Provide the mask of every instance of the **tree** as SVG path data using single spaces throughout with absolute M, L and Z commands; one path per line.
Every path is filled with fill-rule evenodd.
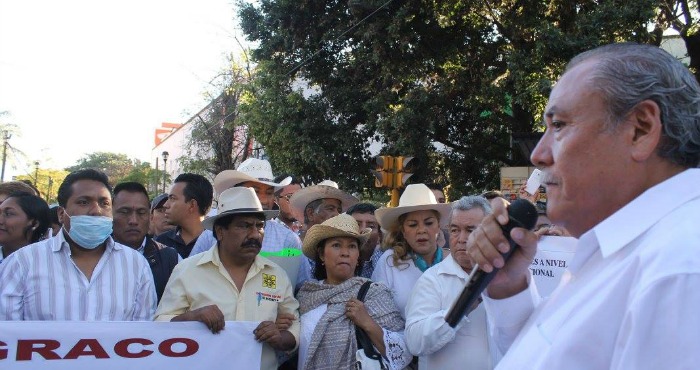
M 5 181 L 5 173 L 6 165 L 9 164 L 14 168 L 16 168 L 17 163 L 26 162 L 26 156 L 22 151 L 15 147 L 10 143 L 10 139 L 13 137 L 21 136 L 21 129 L 16 125 L 11 123 L 7 123 L 5 118 L 0 123 L 0 140 L 2 140 L 2 161 L 0 173 L 0 181 Z M 11 116 L 9 111 L 0 111 L 0 118 Z
M 57 202 L 57 193 L 60 185 L 68 174 L 67 171 L 59 169 L 43 169 L 39 168 L 36 172 L 36 179 L 34 173 L 30 175 L 23 175 L 15 176 L 15 180 L 22 181 L 27 181 L 35 185 L 35 187 L 40 191 L 40 196 L 50 204 Z
M 196 115 L 191 123 L 191 131 L 185 145 L 185 155 L 179 161 L 184 171 L 198 173 L 206 176 L 213 177 L 221 171 L 234 168 L 241 162 L 247 158 L 252 144 L 252 138 L 248 131 L 239 118 L 241 100 L 244 93 L 244 88 L 251 78 L 250 67 L 247 62 L 241 65 L 229 57 L 230 67 L 215 77 L 212 83 L 215 92 L 206 94 L 212 102 Z
M 649 0 L 627 2 L 614 0 L 588 1 L 476 1 L 429 1 L 409 0 L 398 2 L 367 0 L 336 1 L 284 0 L 262 0 L 257 2 L 240 4 L 241 25 L 248 38 L 259 43 L 252 56 L 259 63 L 245 119 L 254 135 L 265 147 L 272 161 L 285 170 L 317 177 L 338 173 L 347 188 L 358 190 L 372 183 L 368 168 L 368 143 L 372 140 L 383 142 L 385 154 L 417 156 L 422 164 L 413 179 L 420 181 L 444 180 L 461 194 L 496 187 L 499 166 L 527 164 L 527 159 L 511 149 L 511 134 L 536 132 L 551 84 L 560 74 L 567 60 L 579 52 L 604 43 L 624 40 L 648 42 L 651 38 L 645 26 L 654 18 L 656 3 Z M 305 93 L 291 87 L 301 82 L 312 90 Z
M 129 159 L 127 155 L 118 153 L 102 152 L 90 153 L 79 159 L 75 165 L 66 168 L 66 171 L 71 172 L 84 169 L 95 169 L 105 173 L 107 175 L 112 186 L 125 181 L 135 181 L 144 185 L 151 196 L 156 195 L 159 191 L 158 187 L 164 177 L 166 182 L 170 180 L 164 172 L 152 169 L 148 162 L 143 162 L 137 159 Z
M 697 1 L 677 0 L 661 0 L 654 30 L 655 42 L 657 45 L 661 43 L 663 32 L 668 29 L 672 29 L 678 32 L 685 44 L 690 61 L 688 66 L 695 76 L 696 80 L 700 81 L 700 20 Z

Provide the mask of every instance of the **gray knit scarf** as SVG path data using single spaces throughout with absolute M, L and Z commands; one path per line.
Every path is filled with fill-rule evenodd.
M 305 364 L 305 369 L 312 370 L 337 370 L 354 369 L 357 347 L 354 323 L 345 316 L 346 304 L 351 298 L 356 298 L 361 285 L 370 279 L 358 277 L 353 277 L 338 285 L 323 284 L 316 281 L 307 281 L 299 291 L 297 297 L 299 301 L 301 315 L 323 304 L 327 304 L 327 310 L 316 325 L 311 339 Z M 378 283 L 373 283 L 368 291 L 364 300 L 365 307 L 372 318 L 379 326 L 390 331 L 400 331 L 404 329 L 404 321 L 399 312 L 389 290 L 385 285 Z

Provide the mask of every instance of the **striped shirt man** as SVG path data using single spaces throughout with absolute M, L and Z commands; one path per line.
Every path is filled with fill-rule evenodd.
M 62 231 L 56 236 L 22 248 L 4 260 L 0 267 L 0 320 L 142 321 L 153 320 L 157 302 L 152 274 L 146 259 L 139 253 L 133 249 L 114 242 L 110 236 L 106 242 L 106 248 L 89 281 L 71 259 L 71 251 Z

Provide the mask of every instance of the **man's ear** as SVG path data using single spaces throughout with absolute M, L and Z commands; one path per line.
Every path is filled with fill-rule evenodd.
M 57 216 L 59 220 L 61 225 L 63 225 L 65 222 L 64 217 L 67 217 L 66 214 L 64 207 L 60 206 L 58 206 L 57 209 Z
M 199 215 L 199 209 L 197 201 L 193 198 L 188 201 L 188 209 L 189 211 L 198 215 Z
M 640 162 L 646 160 L 655 153 L 663 135 L 663 129 L 660 116 L 661 112 L 657 103 L 651 100 L 645 100 L 637 104 L 633 110 L 630 117 L 630 121 L 633 131 L 631 143 L 632 147 L 632 155 L 633 159 Z

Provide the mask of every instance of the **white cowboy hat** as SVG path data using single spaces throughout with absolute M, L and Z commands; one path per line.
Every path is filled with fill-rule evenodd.
M 440 214 L 440 227 L 446 227 L 452 207 L 450 203 L 438 203 L 432 191 L 425 184 L 412 184 L 407 186 L 399 201 L 399 206 L 392 208 L 383 208 L 375 210 L 375 216 L 382 229 L 388 231 L 395 231 L 399 229 L 398 220 L 401 215 L 415 211 L 428 210 L 434 210 Z
M 223 191 L 219 197 L 218 206 L 218 213 L 214 216 L 206 218 L 202 223 L 203 227 L 209 230 L 213 230 L 213 226 L 216 220 L 227 215 L 238 214 L 255 214 L 264 216 L 266 220 L 277 216 L 278 211 L 267 210 L 263 210 L 260 202 L 256 195 L 254 189 L 245 187 L 235 187 Z
M 329 198 L 332 199 L 338 199 L 341 203 L 341 208 L 343 212 L 351 206 L 359 202 L 359 199 L 339 189 L 336 183 L 329 180 L 326 180 L 321 184 L 305 187 L 295 192 L 289 200 L 293 215 L 300 222 L 304 222 L 304 210 L 308 204 L 316 200 Z
M 225 170 L 216 175 L 214 182 L 214 187 L 217 194 L 222 194 L 223 191 L 243 182 L 251 181 L 275 187 L 282 187 L 290 184 L 293 178 L 289 177 L 278 183 L 273 182 L 274 178 L 269 161 L 255 158 L 248 158 L 238 166 L 237 170 Z
M 358 246 L 362 247 L 370 237 L 371 229 L 367 228 L 361 231 L 357 222 L 352 216 L 342 213 L 323 222 L 323 223 L 312 226 L 307 232 L 304 238 L 302 248 L 303 254 L 312 260 L 314 260 L 317 253 L 317 248 L 318 244 L 326 239 L 334 237 L 350 237 L 358 239 Z

